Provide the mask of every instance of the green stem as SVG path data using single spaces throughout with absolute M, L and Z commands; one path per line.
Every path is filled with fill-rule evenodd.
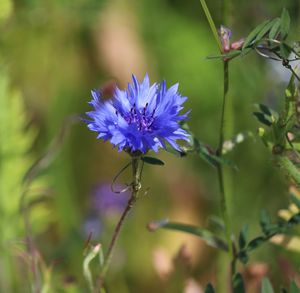
M 140 184 L 142 168 L 140 162 L 141 162 L 140 157 L 136 157 L 132 156 L 132 175 L 133 173 L 132 191 L 131 196 L 116 226 L 106 254 L 105 260 L 100 274 L 100 289 L 102 288 L 104 281 L 106 275 L 110 265 L 113 255 L 114 248 L 117 240 L 120 234 L 122 228 L 128 215 L 135 203 L 138 198 L 139 191 L 141 187 L 141 182 Z
M 219 49 L 222 54 L 223 51 L 222 46 L 217 29 L 213 20 L 211 16 L 210 12 L 208 8 L 205 0 L 200 0 L 201 5 L 203 10 L 205 14 L 211 30 L 217 43 Z
M 291 178 L 296 182 L 297 186 L 300 186 L 300 173 L 298 169 L 291 161 L 287 156 L 283 155 L 277 155 L 276 158 L 279 165 L 284 171 L 287 175 L 287 176 Z
M 221 210 L 223 219 L 225 224 L 226 234 L 227 241 L 229 249 L 229 253 L 231 260 L 231 276 L 235 269 L 235 258 L 231 238 L 232 231 L 230 218 L 228 212 L 226 192 L 223 166 L 219 162 L 217 169 L 221 200 Z M 225 122 L 227 108 L 232 105 L 228 104 L 229 77 L 229 60 L 223 60 L 223 76 L 224 80 L 223 97 L 221 120 L 219 141 L 218 154 L 219 157 L 222 158 L 222 152 L 224 140 L 226 124 Z M 221 53 L 223 53 L 223 49 L 216 26 L 211 16 L 210 12 L 208 8 L 205 0 L 200 0 L 201 5 L 208 21 L 211 30 L 217 43 L 219 49 Z M 230 10 L 231 3 L 230 0 L 224 0 L 224 20 L 228 21 Z M 225 287 L 224 284 L 221 284 L 222 291 Z
M 220 201 L 221 207 L 222 217 L 224 221 L 225 225 L 226 233 L 226 237 L 229 249 L 229 253 L 232 261 L 234 259 L 234 255 L 231 238 L 232 231 L 230 218 L 229 216 L 227 202 L 226 192 L 223 167 L 221 163 L 219 163 L 217 168 L 220 193 L 221 199 L 221 203 Z M 220 134 L 219 139 L 218 156 L 222 159 L 222 151 L 224 140 L 224 136 L 226 125 L 226 112 L 228 100 L 227 98 L 229 86 L 229 66 L 228 61 L 224 61 L 223 64 L 224 82 L 223 95 L 223 99 L 221 117 Z M 232 269 L 231 273 L 234 271 Z

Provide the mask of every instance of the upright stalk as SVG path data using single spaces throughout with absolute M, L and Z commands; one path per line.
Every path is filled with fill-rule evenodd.
M 228 211 L 226 194 L 226 190 L 224 180 L 224 172 L 223 167 L 220 162 L 217 167 L 218 173 L 219 184 L 221 200 L 221 209 L 223 220 L 224 218 L 226 232 L 226 236 L 229 248 L 229 252 L 232 260 L 234 256 L 231 238 L 231 223 Z M 229 66 L 228 61 L 224 60 L 223 63 L 223 76 L 224 80 L 223 91 L 223 99 L 221 116 L 220 133 L 219 139 L 218 156 L 222 159 L 222 151 L 223 147 L 225 130 L 226 126 L 226 112 L 228 100 L 227 98 L 229 86 Z
M 132 187 L 132 191 L 131 196 L 114 230 L 113 235 L 108 248 L 103 266 L 100 275 L 100 289 L 103 285 L 104 279 L 109 268 L 113 254 L 114 248 L 117 240 L 120 234 L 122 226 L 123 226 L 128 215 L 135 203 L 138 198 L 139 191 L 141 187 L 141 174 L 142 170 L 141 161 L 139 156 L 132 156 L 132 170 L 133 180 L 131 185 Z
M 236 263 L 233 261 L 235 258 L 231 238 L 232 231 L 230 218 L 228 211 L 228 200 L 226 192 L 226 188 L 225 184 L 226 180 L 222 164 L 220 162 L 217 167 L 218 179 L 219 183 L 220 195 L 220 206 L 223 220 L 225 225 L 226 233 L 226 237 L 229 249 L 229 255 L 231 259 L 231 275 L 233 274 L 235 269 L 233 264 Z M 226 125 L 226 114 L 230 105 L 228 102 L 229 78 L 229 60 L 223 60 L 223 80 L 224 84 L 223 91 L 223 97 L 220 129 L 218 149 L 217 153 L 220 158 L 222 158 L 222 152 L 224 140 Z M 219 49 L 220 53 L 223 54 L 223 49 L 222 44 L 219 37 L 217 29 L 213 20 L 210 13 L 205 0 L 200 0 L 201 5 L 208 21 L 211 30 L 213 34 Z M 230 2 L 225 0 L 224 1 L 224 19 L 228 21 L 228 17 L 230 9 Z M 227 279 L 225 273 L 226 275 L 228 271 L 221 267 L 221 271 L 222 277 L 218 279 L 224 281 Z M 226 284 L 220 284 L 219 292 L 226 292 Z M 224 265 L 222 258 L 222 265 Z M 226 264 L 228 263 L 225 259 Z

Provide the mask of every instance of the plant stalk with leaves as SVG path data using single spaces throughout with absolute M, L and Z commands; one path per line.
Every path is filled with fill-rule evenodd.
M 131 184 L 131 196 L 114 230 L 112 238 L 108 247 L 108 250 L 105 257 L 104 263 L 101 270 L 100 277 L 100 287 L 103 285 L 104 279 L 107 272 L 109 268 L 113 254 L 113 251 L 117 240 L 120 234 L 122 226 L 123 226 L 126 219 L 129 213 L 133 207 L 137 200 L 139 196 L 139 192 L 141 188 L 141 179 L 143 162 L 140 155 L 134 156 L 133 154 L 132 159 L 132 170 L 133 180 Z

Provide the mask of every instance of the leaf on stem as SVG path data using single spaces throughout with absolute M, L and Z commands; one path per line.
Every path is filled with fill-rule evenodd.
M 238 273 L 233 276 L 232 284 L 233 286 L 233 293 L 245 293 L 245 288 L 243 279 L 241 274 L 239 273 Z
M 242 49 L 244 50 L 246 48 L 252 45 L 256 39 L 257 36 L 264 28 L 266 26 L 272 21 L 269 20 L 267 20 L 257 26 L 255 29 L 253 29 L 247 37 L 245 41 Z
M 217 55 L 212 55 L 207 57 L 207 59 L 231 59 L 240 55 L 243 52 L 240 50 L 231 50 L 229 53 Z
M 210 283 L 206 286 L 205 291 L 204 293 L 215 293 L 215 291 L 212 285 L 212 283 L 211 285 Z
M 272 124 L 272 123 L 268 117 L 262 113 L 260 112 L 253 112 L 253 115 L 257 118 L 259 122 L 267 126 L 271 126 Z
M 267 234 L 267 228 L 271 223 L 271 221 L 269 213 L 265 210 L 261 210 L 260 215 L 260 225 L 262 230 L 264 234 Z
M 280 31 L 282 39 L 285 39 L 287 36 L 289 32 L 290 26 L 290 17 L 288 12 L 287 9 L 284 8 L 281 15 L 281 27 Z
M 245 248 L 247 242 L 248 226 L 249 225 L 243 225 L 243 226 L 240 232 L 239 237 L 239 247 L 241 250 Z
M 164 162 L 159 159 L 152 157 L 148 156 L 144 156 L 140 158 L 142 159 L 141 160 L 146 163 L 149 164 L 154 165 L 158 165 L 160 166 L 165 165 Z
M 272 40 L 277 38 L 277 37 L 280 32 L 281 28 L 281 18 L 276 18 L 271 29 L 269 33 L 269 38 Z
M 168 220 L 163 220 L 159 221 L 154 221 L 149 223 L 147 228 L 151 231 L 156 231 L 157 229 L 161 229 L 161 228 L 170 230 L 174 230 L 191 234 L 196 236 L 200 238 L 206 242 L 209 246 L 225 251 L 228 251 L 228 246 L 223 239 L 222 239 L 210 231 L 205 229 L 200 228 L 196 226 L 185 224 L 173 222 L 169 222 Z

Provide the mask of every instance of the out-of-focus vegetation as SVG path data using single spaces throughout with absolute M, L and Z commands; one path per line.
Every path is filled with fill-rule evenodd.
M 90 109 L 88 104 L 91 88 L 108 88 L 112 80 L 124 87 L 134 72 L 140 79 L 148 71 L 152 81 L 166 79 L 168 86 L 179 81 L 181 93 L 189 98 L 185 107 L 192 109 L 188 124 L 196 136 L 212 146 L 217 146 L 220 119 L 222 83 L 222 63 L 205 57 L 217 54 L 217 48 L 198 1 L 156 0 L 124 0 L 22 1 L 1 0 L 0 5 L 0 242 L 0 292 L 29 292 L 42 289 L 46 292 L 88 292 L 88 286 L 83 276 L 82 267 L 87 240 L 106 248 L 119 214 L 119 209 L 108 209 L 112 203 L 99 203 L 99 196 L 108 196 L 105 187 L 128 160 L 127 155 L 117 152 L 110 144 L 97 141 L 94 133 L 89 132 L 83 123 L 69 123 Z M 107 281 L 109 292 L 183 292 L 188 288 L 198 290 L 217 278 L 217 253 L 195 237 L 178 233 L 165 232 L 149 233 L 145 225 L 154 219 L 166 218 L 199 226 L 208 226 L 210 214 L 219 215 L 219 195 L 215 171 L 198 157 L 177 158 L 163 151 L 158 156 L 167 163 L 163 168 L 146 166 L 143 177 L 144 188 L 151 187 L 146 196 L 139 201 L 122 232 Z M 254 103 L 262 102 L 276 109 L 280 103 L 278 98 L 284 96 L 285 71 L 274 69 L 276 65 L 254 54 L 230 62 L 230 94 L 233 99 L 233 112 L 228 122 L 229 131 L 233 134 L 251 131 L 254 135 L 238 146 L 230 158 L 239 167 L 233 174 L 230 213 L 236 233 L 247 221 L 250 235 L 255 236 L 259 230 L 259 210 L 266 207 L 274 216 L 288 205 L 287 187 L 283 177 L 272 163 L 270 153 L 255 135 L 258 124 L 252 114 Z M 291 38 L 298 39 L 300 6 L 298 1 L 232 1 L 227 14 L 234 40 L 246 36 L 259 22 L 281 14 L 282 4 L 290 11 L 292 23 Z M 299 281 L 299 252 L 291 251 L 267 243 L 252 256 L 249 267 L 244 273 L 248 282 L 250 292 L 257 292 L 260 280 L 267 274 L 275 284 L 288 284 L 290 274 Z M 224 13 L 223 0 L 208 3 L 216 24 L 223 25 Z M 93 260 L 90 266 L 97 273 L 97 261 Z M 120 183 L 131 180 L 124 175 Z

